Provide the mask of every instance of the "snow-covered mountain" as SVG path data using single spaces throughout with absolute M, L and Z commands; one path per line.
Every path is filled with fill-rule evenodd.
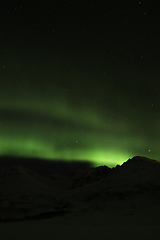
M 59 214 L 69 210 L 68 209 L 66 201 L 64 200 L 62 191 L 48 185 L 51 185 L 50 180 L 44 176 L 32 171 L 31 170 L 19 165 L 14 166 L 0 167 L 0 192 L 1 196 L 0 203 L 0 220 L 13 220 L 30 218 L 40 214 L 41 215 L 45 213 L 49 215 Z
M 46 175 L 39 174 L 21 165 L 5 166 L 0 168 L 0 221 L 6 221 L 32 219 L 46 217 L 50 217 L 62 215 L 78 216 L 88 214 L 93 214 L 97 211 L 103 220 L 108 222 L 117 219 L 125 219 L 137 221 L 150 221 L 154 219 L 158 222 L 160 218 L 160 207 L 159 203 L 160 199 L 160 162 L 143 157 L 136 156 L 123 163 L 122 165 L 111 169 L 105 166 L 83 170 L 77 170 L 68 176 L 54 175 L 44 176 Z M 94 217 L 92 217 L 93 222 Z

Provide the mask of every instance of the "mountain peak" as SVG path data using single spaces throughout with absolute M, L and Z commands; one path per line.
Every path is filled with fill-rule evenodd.
M 122 164 L 122 166 L 129 165 L 133 166 L 136 165 L 138 166 L 152 164 L 160 164 L 160 162 L 156 161 L 156 160 L 141 156 L 135 156 L 131 159 L 128 159 L 127 161 Z

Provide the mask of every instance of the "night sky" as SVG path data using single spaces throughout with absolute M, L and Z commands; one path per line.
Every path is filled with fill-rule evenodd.
M 1 1 L 0 5 L 1 17 L 0 26 L 0 156 L 5 155 L 37 158 L 69 160 L 88 160 L 95 166 L 103 165 L 112 166 L 119 164 L 136 155 L 146 156 L 160 161 L 160 129 L 159 125 L 160 111 L 160 26 L 160 1 L 138 0 L 90 1 L 62 1 L 58 0 L 32 1 Z

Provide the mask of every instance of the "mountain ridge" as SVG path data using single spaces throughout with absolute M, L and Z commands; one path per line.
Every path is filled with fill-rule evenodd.
M 136 206 L 135 214 L 143 208 L 152 207 L 153 203 L 156 206 L 160 215 L 159 199 L 160 201 L 160 163 L 155 160 L 138 156 L 136 156 L 131 159 L 129 159 L 120 166 L 117 165 L 115 168 L 110 168 L 106 166 L 101 166 L 84 170 L 77 170 L 67 176 L 52 175 L 46 176 L 35 172 L 23 166 L 19 165 L 0 167 L 0 189 L 1 193 L 0 210 L 0 221 L 11 221 L 42 218 L 52 216 L 60 216 L 68 214 L 75 215 L 73 214 L 80 215 L 85 211 L 86 213 L 98 211 L 110 211 L 111 208 L 114 215 L 114 208 L 118 208 L 122 215 L 123 215 L 122 209 L 129 214 L 133 211 L 132 206 Z

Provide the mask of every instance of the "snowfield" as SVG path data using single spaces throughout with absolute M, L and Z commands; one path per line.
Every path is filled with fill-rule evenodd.
M 0 168 L 0 229 L 1 239 L 54 239 L 63 239 L 67 237 L 69 239 L 105 239 L 109 237 L 108 239 L 121 239 L 121 237 L 128 239 L 134 239 L 139 237 L 142 239 L 150 239 L 159 236 L 160 212 L 160 163 L 154 160 L 142 157 L 135 157 L 112 169 L 105 166 L 89 169 L 91 170 L 78 170 L 68 176 L 53 175 L 47 176 L 40 174 L 20 165 L 8 166 L 4 166 Z

